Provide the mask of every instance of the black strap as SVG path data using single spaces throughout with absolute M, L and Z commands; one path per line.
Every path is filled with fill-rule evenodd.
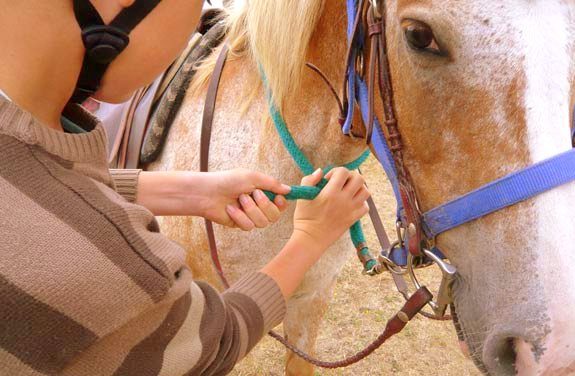
M 140 0 L 134 2 L 131 6 L 125 9 L 117 15 L 110 25 L 114 26 L 125 31 L 125 32 L 129 34 L 151 11 L 159 4 L 160 0 Z
M 89 0 L 74 0 L 74 11 L 77 21 L 83 31 L 87 27 L 94 25 L 104 25 L 104 22 L 98 12 Z
M 158 5 L 161 0 L 137 0 L 129 7 L 121 11 L 110 24 L 106 25 L 90 0 L 74 0 L 74 10 L 76 18 L 82 30 L 82 38 L 86 51 L 80 76 L 74 93 L 69 102 L 80 103 L 96 92 L 99 88 L 102 77 L 110 64 L 129 44 L 129 33 Z

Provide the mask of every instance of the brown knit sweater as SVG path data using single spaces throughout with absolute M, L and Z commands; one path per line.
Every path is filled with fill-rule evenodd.
M 0 98 L 0 375 L 220 375 L 228 373 L 268 330 L 284 319 L 285 303 L 277 284 L 265 274 L 257 273 L 247 276 L 222 295 L 205 283 L 195 281 L 185 265 L 184 251 L 160 233 L 153 215 L 143 207 L 128 202 L 115 189 L 129 199 L 134 197 L 138 171 L 115 171 L 113 179 L 106 166 L 106 139 L 104 130 L 97 121 L 78 107 L 68 108 L 66 116 L 90 132 L 82 134 L 69 134 L 49 129 L 17 106 Z

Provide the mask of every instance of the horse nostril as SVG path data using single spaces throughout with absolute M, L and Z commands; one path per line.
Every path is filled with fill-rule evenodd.
M 515 338 L 508 338 L 504 340 L 500 349 L 500 353 L 499 358 L 502 363 L 506 365 L 511 365 L 513 374 L 515 374 L 516 351 L 515 350 Z
M 515 346 L 516 338 L 510 337 L 499 337 L 495 338 L 491 338 L 486 341 L 483 354 L 483 361 L 490 375 L 516 375 L 516 370 L 515 366 L 517 355 L 516 356 Z

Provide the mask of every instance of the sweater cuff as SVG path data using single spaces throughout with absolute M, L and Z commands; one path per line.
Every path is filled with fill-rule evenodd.
M 277 284 L 272 278 L 265 274 L 260 272 L 256 272 L 248 275 L 241 279 L 227 290 L 230 292 L 236 292 L 247 296 L 253 300 L 259 308 L 262 314 L 263 318 L 264 333 L 266 333 L 282 322 L 286 313 L 286 302 Z
M 138 180 L 141 169 L 110 169 L 110 172 L 112 179 L 114 182 L 116 192 L 125 198 L 129 202 L 133 203 L 136 201 Z

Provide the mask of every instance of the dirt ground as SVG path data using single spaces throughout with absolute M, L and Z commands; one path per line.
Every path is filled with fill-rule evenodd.
M 402 305 L 402 299 L 396 291 L 390 276 L 386 274 L 375 277 L 361 276 L 361 267 L 357 259 L 353 258 L 348 261 L 339 278 L 329 310 L 325 318 L 317 344 L 318 354 L 321 359 L 335 360 L 357 352 L 379 335 L 386 322 Z M 456 335 L 451 322 L 436 322 L 418 316 L 399 334 L 392 338 L 368 358 L 359 363 L 344 369 L 336 370 L 317 369 L 315 375 L 397 375 L 406 376 L 419 375 L 476 376 L 480 375 L 471 362 L 460 353 Z M 236 368 L 232 374 L 236 376 L 282 375 L 285 350 L 274 340 L 267 336 Z M 395 202 L 385 176 L 375 160 L 370 159 L 362 170 L 391 237 L 393 233 Z M 420 272 L 421 278 L 433 292 L 439 285 L 440 275 L 434 267 Z M 377 249 L 375 235 L 368 219 L 363 225 L 372 250 Z

